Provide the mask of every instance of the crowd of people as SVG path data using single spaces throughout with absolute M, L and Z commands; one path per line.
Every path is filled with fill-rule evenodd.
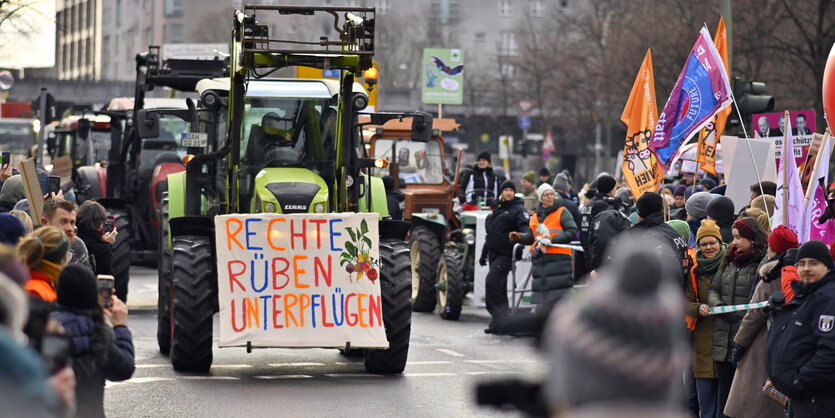
M 835 244 L 810 241 L 801 245 L 795 232 L 778 223 L 771 229 L 777 185 L 767 181 L 752 185 L 750 201 L 743 207 L 735 207 L 733 200 L 724 196 L 725 186 L 708 177 L 695 185 L 692 179 L 678 179 L 637 199 L 611 175 L 603 173 L 575 195 L 571 175 L 564 170 L 552 180 L 545 169 L 537 175 L 531 170 L 520 179 L 521 194 L 512 180 L 501 182 L 485 224 L 487 238 L 479 262 L 490 267 L 486 283 L 486 304 L 492 318 L 487 334 L 514 334 L 518 320 L 508 320 L 506 280 L 510 265 L 510 252 L 516 243 L 531 245 L 533 310 L 548 312 L 543 320 L 546 350 L 553 364 L 543 392 L 552 412 L 585 407 L 593 400 L 651 403 L 657 411 L 680 411 L 671 416 L 732 417 L 835 416 L 835 331 L 835 275 L 832 271 Z M 579 243 L 583 251 L 574 251 L 562 244 Z M 588 288 L 576 291 L 578 280 L 587 280 Z M 650 376 L 638 370 L 643 367 L 656 373 Z M 684 361 L 672 351 L 678 346 Z M 596 375 L 600 367 L 612 368 Z
M 100 286 L 112 279 L 112 245 L 118 232 L 105 230 L 106 209 L 96 202 L 86 201 L 79 207 L 62 193 L 46 195 L 40 219 L 31 219 L 29 203 L 22 189 L 22 179 L 7 166 L 0 168 L 0 294 L 0 402 L 3 406 L 3 415 L 16 416 L 103 417 L 105 380 L 118 381 L 129 379 L 135 370 L 132 336 L 127 326 L 128 308 L 112 286 Z

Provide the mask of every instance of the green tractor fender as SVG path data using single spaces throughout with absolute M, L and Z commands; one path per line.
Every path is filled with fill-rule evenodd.
M 169 219 L 181 218 L 181 217 L 185 216 L 185 197 L 186 171 L 168 174 L 167 180 L 169 207 Z
M 429 226 L 433 228 L 438 228 L 445 229 L 447 226 L 447 220 L 444 216 L 440 214 L 430 213 L 411 213 L 411 219 L 412 223 L 416 225 L 420 224 Z
M 363 180 L 364 186 L 368 184 L 368 179 L 370 179 L 371 201 L 371 207 L 369 211 L 365 190 L 362 190 L 362 197 L 360 198 L 359 211 L 362 213 L 375 212 L 380 215 L 381 219 L 389 215 L 384 183 L 381 178 L 366 176 L 362 176 Z

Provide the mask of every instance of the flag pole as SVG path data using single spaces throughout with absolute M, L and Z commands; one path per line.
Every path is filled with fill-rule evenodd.
M 734 108 L 740 119 L 740 125 L 742 126 L 743 132 L 745 136 L 747 145 L 752 162 L 758 181 L 759 189 L 760 187 L 761 196 L 765 195 L 762 185 L 762 179 L 759 174 L 759 173 L 753 153 L 750 143 L 750 138 L 747 133 L 744 122 L 743 121 L 744 119 L 739 111 L 739 107 L 735 99 L 733 92 L 731 90 L 730 95 L 734 104 Z
M 830 132 L 828 126 L 825 131 L 823 139 L 817 155 L 814 162 L 813 168 L 811 172 L 812 176 L 809 181 L 809 186 L 807 186 L 806 199 L 806 205 L 808 206 L 809 201 L 814 193 L 815 187 L 812 187 L 812 182 L 817 180 L 816 178 L 817 176 L 820 162 L 823 153 L 827 147 L 829 139 Z
M 787 187 L 788 183 L 787 178 L 788 150 L 787 138 L 790 127 L 789 114 L 788 110 L 785 110 L 785 116 L 786 124 L 784 128 L 783 149 L 782 155 L 783 183 L 783 194 L 782 198 L 783 202 L 783 225 L 787 225 Z

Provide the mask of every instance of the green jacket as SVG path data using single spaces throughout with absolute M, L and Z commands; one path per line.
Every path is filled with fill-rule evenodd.
M 744 266 L 738 266 L 725 260 L 722 264 L 710 284 L 709 289 L 708 303 L 710 307 L 725 305 L 735 305 L 748 303 L 751 288 L 755 281 L 763 258 L 761 254 L 753 256 Z M 735 313 L 738 319 L 730 323 L 717 315 L 713 318 L 713 360 L 719 362 L 729 362 L 733 340 L 740 326 L 745 312 L 741 311 Z

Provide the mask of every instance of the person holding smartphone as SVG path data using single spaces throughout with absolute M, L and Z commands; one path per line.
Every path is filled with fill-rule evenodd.
M 107 214 L 105 208 L 100 204 L 96 202 L 87 200 L 78 208 L 76 225 L 78 229 L 77 235 L 84 241 L 91 258 L 93 259 L 93 270 L 96 275 L 101 274 L 112 275 L 112 245 L 118 232 L 114 229 L 110 231 L 106 231 L 105 225 L 107 220 Z
M 82 417 L 104 417 L 103 401 L 105 380 L 116 381 L 128 380 L 133 374 L 135 369 L 134 347 L 131 333 L 127 326 L 128 309 L 126 305 L 114 295 L 110 295 L 110 306 L 105 308 L 101 302 L 96 278 L 88 268 L 78 264 L 71 264 L 62 271 L 59 278 L 56 308 L 51 317 L 63 325 L 66 336 L 72 340 L 72 366 L 77 382 L 75 391 L 76 415 Z

